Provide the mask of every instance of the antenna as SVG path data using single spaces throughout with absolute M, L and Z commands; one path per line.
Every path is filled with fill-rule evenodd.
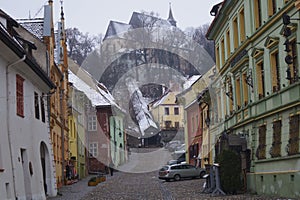
M 37 15 L 40 14 L 40 13 L 44 7 L 45 4 L 46 6 L 47 1 L 45 1 L 45 2 L 37 12 L 33 17 L 33 19 L 36 18 Z

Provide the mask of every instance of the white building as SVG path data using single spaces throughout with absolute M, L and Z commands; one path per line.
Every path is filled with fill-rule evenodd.
M 16 199 L 20 200 L 24 199 L 46 199 L 46 194 L 50 196 L 55 196 L 57 192 L 52 161 L 52 149 L 50 141 L 49 134 L 47 95 L 54 85 L 43 70 L 48 63 L 44 62 L 44 67 L 37 63 L 31 54 L 37 49 L 33 43 L 23 39 L 17 35 L 14 28 L 20 25 L 1 10 L 0 11 L 0 85 L 0 139 L 0 199 Z

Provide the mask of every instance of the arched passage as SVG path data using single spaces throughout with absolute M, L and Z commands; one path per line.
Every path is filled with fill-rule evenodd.
M 49 151 L 45 143 L 43 142 L 41 142 L 40 149 L 40 156 L 42 168 L 43 180 L 44 191 L 47 196 L 48 192 L 49 191 L 50 191 L 51 182 L 51 178 L 50 173 L 51 172 L 50 167 L 51 162 L 49 154 Z

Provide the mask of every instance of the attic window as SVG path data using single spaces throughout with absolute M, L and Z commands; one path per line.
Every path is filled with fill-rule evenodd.
M 268 37 L 264 45 L 265 47 L 270 49 L 271 48 L 275 46 L 279 43 L 279 38 L 277 37 Z
M 31 42 L 26 40 L 25 39 L 18 36 L 16 36 L 16 38 L 21 44 L 23 48 L 24 48 L 28 55 L 32 56 L 32 49 L 36 50 L 37 48 L 34 43 Z
M 262 57 L 262 56 L 264 52 L 264 50 L 260 48 L 254 48 L 254 49 L 252 53 L 252 57 L 256 59 L 260 57 Z

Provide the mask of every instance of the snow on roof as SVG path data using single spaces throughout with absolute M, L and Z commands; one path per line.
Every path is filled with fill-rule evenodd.
M 158 127 L 157 126 L 153 119 L 153 118 L 149 110 L 148 111 L 148 106 L 142 95 L 142 94 L 136 83 L 132 79 L 128 79 L 126 82 L 126 86 L 127 85 L 130 92 L 131 94 L 132 92 L 132 102 L 133 108 L 139 127 L 142 136 L 146 136 L 148 130 L 157 130 Z
M 166 98 L 170 95 L 170 92 L 166 93 L 159 99 L 153 104 L 153 108 L 158 106 L 162 104 Z
M 93 106 L 106 105 L 111 105 L 102 95 L 98 90 L 93 87 L 92 87 L 82 80 L 77 76 L 70 70 L 69 71 L 69 82 L 73 83 L 74 87 L 75 87 L 80 91 L 84 92 L 85 95 L 90 99 Z
M 183 85 L 183 89 L 185 90 L 191 87 L 201 76 L 202 75 L 194 75 L 190 77 Z
M 145 102 L 143 101 L 142 96 L 140 91 L 138 91 L 134 93 L 132 99 L 133 108 L 136 115 L 136 120 L 137 118 L 138 123 L 142 136 L 145 136 L 148 129 L 152 127 L 152 128 L 157 129 L 157 126 L 155 122 L 154 122 Z
M 23 26 L 26 30 L 30 32 L 38 38 L 41 39 L 43 38 L 43 36 L 44 22 L 42 18 L 37 18 L 33 19 L 17 19 L 18 23 Z
M 113 106 L 124 113 L 126 113 L 126 111 L 119 106 L 116 102 L 114 98 L 106 87 L 103 83 L 100 83 L 95 79 L 85 70 L 81 67 L 78 66 L 72 59 L 68 58 L 69 72 L 69 82 L 73 83 L 74 86 L 79 90 L 85 93 L 87 97 L 91 100 L 93 106 L 105 106 L 109 105 Z

